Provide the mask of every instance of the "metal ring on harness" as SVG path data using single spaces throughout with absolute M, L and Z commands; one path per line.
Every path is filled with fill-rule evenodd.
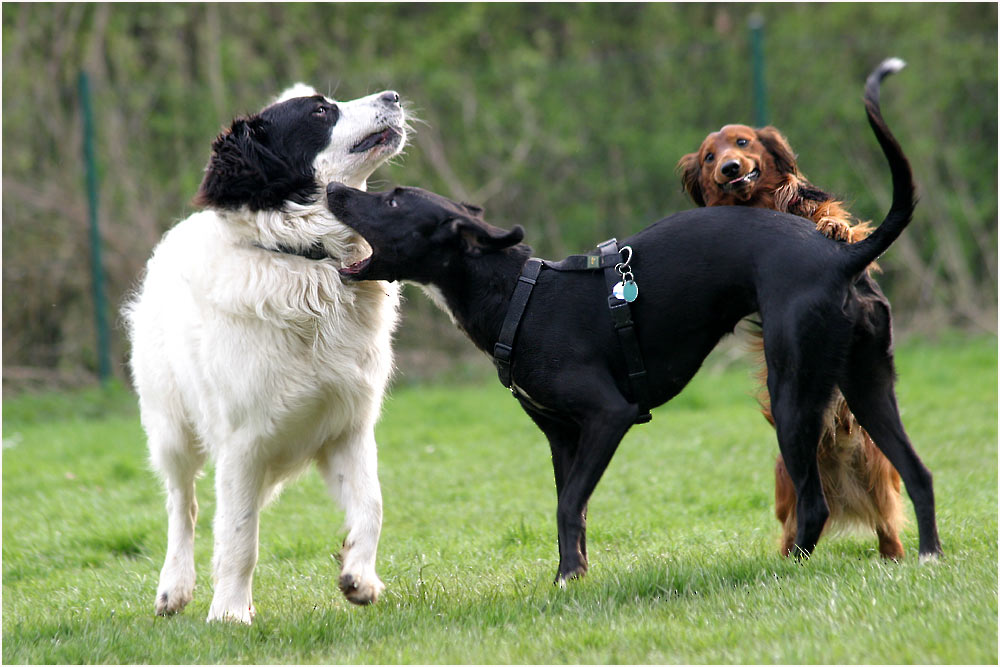
M 631 246 L 623 246 L 619 249 L 619 253 L 624 253 L 622 252 L 628 251 L 627 259 L 619 263 L 615 266 L 615 270 L 624 275 L 625 272 L 627 271 L 632 258 L 633 251 Z

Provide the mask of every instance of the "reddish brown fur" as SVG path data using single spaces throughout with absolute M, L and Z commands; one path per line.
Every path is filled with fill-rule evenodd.
M 853 243 L 865 238 L 870 232 L 868 222 L 856 222 L 839 201 L 811 184 L 798 169 L 796 158 L 785 138 L 774 127 L 756 129 L 743 125 L 727 125 L 706 137 L 698 151 L 684 156 L 678 163 L 684 188 L 699 206 L 739 205 L 766 208 L 796 214 L 814 221 L 818 230 L 833 239 Z M 880 553 L 884 558 L 899 559 L 905 554 L 898 535 L 904 519 L 900 494 L 900 476 L 856 420 L 838 390 L 828 409 L 817 455 L 823 489 L 830 511 L 826 530 L 835 530 L 853 525 L 865 526 L 877 533 Z M 796 492 L 780 455 L 775 466 L 775 509 L 777 518 L 783 524 L 781 552 L 789 556 L 794 542 L 796 527 Z M 766 389 L 766 369 L 762 369 L 760 399 L 763 415 L 773 424 Z M 759 359 L 763 361 L 763 347 L 756 330 L 755 347 Z

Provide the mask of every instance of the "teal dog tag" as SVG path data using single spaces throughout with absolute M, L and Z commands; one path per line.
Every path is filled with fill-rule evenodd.
M 629 303 L 634 302 L 638 296 L 638 287 L 634 280 L 629 280 L 615 285 L 613 289 L 613 293 L 616 298 L 623 300 Z

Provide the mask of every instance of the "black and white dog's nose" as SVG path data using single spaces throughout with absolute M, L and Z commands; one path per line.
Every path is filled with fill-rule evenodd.
M 721 167 L 721 171 L 724 176 L 730 178 L 738 176 L 740 171 L 740 163 L 736 160 L 732 160 L 727 162 Z
M 384 103 L 388 105 L 398 105 L 400 98 L 398 94 L 394 91 L 386 91 L 380 95 L 380 100 Z

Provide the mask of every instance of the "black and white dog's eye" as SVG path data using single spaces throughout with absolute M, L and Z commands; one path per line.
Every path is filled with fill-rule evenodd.
M 387 206 L 395 208 L 399 206 L 397 202 L 394 198 L 390 198 L 387 202 Z

